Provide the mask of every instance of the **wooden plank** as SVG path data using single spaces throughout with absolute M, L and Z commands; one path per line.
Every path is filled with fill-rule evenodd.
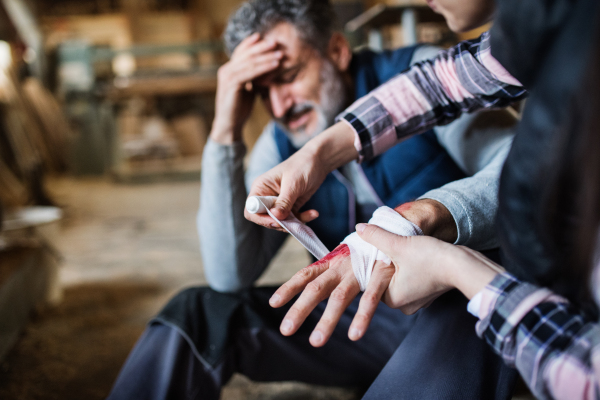
M 25 205 L 29 201 L 29 196 L 27 188 L 24 183 L 14 175 L 13 171 L 6 165 L 2 159 L 0 159 L 0 199 L 3 205 L 9 208 Z
M 176 95 L 216 92 L 217 84 L 217 80 L 216 75 L 194 74 L 189 75 L 165 77 L 149 77 L 121 78 L 116 80 L 114 85 L 109 92 L 108 96 L 116 100 L 120 98 L 135 96 Z
M 64 114 L 60 105 L 51 93 L 35 78 L 28 78 L 23 85 L 23 91 L 33 111 L 36 113 L 44 132 L 43 138 L 52 157 L 55 170 L 61 171 L 66 168 L 68 153 L 67 155 L 68 141 L 73 135 L 70 128 L 69 123 Z
M 112 175 L 115 181 L 122 183 L 147 183 L 169 181 L 183 181 L 198 180 L 200 176 L 201 164 L 201 156 L 191 156 L 168 160 L 150 160 L 135 162 L 121 163 L 120 166 L 112 171 Z
M 197 115 L 183 115 L 175 118 L 170 122 L 179 145 L 180 153 L 185 156 L 201 155 L 203 151 L 208 135 L 206 124 L 203 118 Z
M 378 4 L 372 7 L 346 24 L 345 29 L 349 32 L 354 32 L 360 29 L 365 28 L 370 29 L 392 24 L 400 24 L 402 13 L 408 8 L 412 8 L 418 11 L 418 18 L 420 22 L 446 22 L 441 15 L 437 14 L 427 6 L 422 4 L 422 2 L 410 3 L 400 5 L 392 5 Z

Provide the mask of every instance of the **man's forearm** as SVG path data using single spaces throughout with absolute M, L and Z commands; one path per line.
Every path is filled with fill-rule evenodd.
M 456 224 L 452 215 L 446 207 L 438 201 L 426 199 L 416 201 L 402 204 L 394 209 L 408 220 L 421 228 L 424 234 L 451 243 L 455 242 L 458 234 Z
M 241 285 L 237 262 L 238 258 L 234 251 L 236 241 L 235 212 L 242 212 L 245 191 L 243 179 L 243 166 L 242 162 L 245 152 L 243 144 L 224 146 L 210 139 L 204 151 L 202 170 L 202 182 L 198 223 L 198 229 L 205 274 L 209 283 L 214 289 L 222 291 L 231 291 Z
M 233 128 L 230 124 L 226 124 L 222 122 L 217 118 L 214 119 L 212 127 L 209 137 L 215 142 L 222 145 L 231 145 L 238 142 L 241 142 L 242 138 L 242 129 Z

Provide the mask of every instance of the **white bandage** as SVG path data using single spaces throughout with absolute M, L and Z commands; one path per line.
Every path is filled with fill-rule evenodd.
M 267 213 L 281 226 L 296 239 L 315 257 L 320 260 L 327 255 L 329 251 L 310 228 L 295 217 L 291 212 L 285 220 L 278 220 L 270 211 L 278 198 L 274 196 L 252 196 L 247 199 L 246 206 L 246 210 L 253 214 L 259 213 L 262 214 Z
M 360 286 L 361 291 L 365 291 L 372 274 L 375 261 L 379 260 L 391 265 L 391 259 L 374 246 L 364 241 L 354 232 L 345 238 L 342 244 L 347 244 L 350 251 L 353 270 Z M 419 227 L 406 219 L 389 207 L 384 206 L 377 209 L 368 223 L 377 226 L 389 232 L 402 236 L 409 236 L 424 235 Z

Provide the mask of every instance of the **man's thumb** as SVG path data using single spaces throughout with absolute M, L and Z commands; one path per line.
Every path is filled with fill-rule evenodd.
M 385 254 L 389 256 L 394 253 L 394 248 L 398 246 L 402 237 L 389 232 L 375 225 L 361 223 L 356 226 L 356 231 L 360 238 L 366 242 L 374 246 Z

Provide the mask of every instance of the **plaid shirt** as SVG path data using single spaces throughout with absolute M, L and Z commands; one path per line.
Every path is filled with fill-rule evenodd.
M 356 133 L 355 145 L 359 154 L 359 161 L 377 156 L 409 136 L 425 132 L 435 126 L 448 124 L 457 118 L 464 112 L 471 112 L 485 108 L 501 108 L 525 97 L 528 92 L 491 56 L 489 33 L 484 33 L 479 39 L 462 42 L 452 48 L 440 52 L 436 58 L 416 64 L 356 102 L 338 117 L 352 126 Z
M 481 293 L 477 333 L 489 343 L 507 364 L 517 368 L 535 395 L 541 399 L 600 399 L 598 383 L 600 376 L 600 325 L 589 321 L 563 298 L 545 289 L 521 282 L 506 273 L 497 276 Z M 352 105 L 339 118 L 352 126 L 356 133 L 355 144 L 361 161 L 377 156 L 407 137 L 424 132 L 435 126 L 449 123 L 465 112 L 472 112 L 480 109 L 504 107 L 525 97 L 528 92 L 491 55 L 489 33 L 484 33 L 479 39 L 460 43 L 451 49 L 442 52 L 434 59 L 416 64 Z
M 600 325 L 588 320 L 565 299 L 543 288 L 519 281 L 507 272 L 497 276 L 481 293 L 482 297 L 479 313 L 480 320 L 476 327 L 478 335 L 484 338 L 504 360 L 509 365 L 517 368 L 535 396 L 540 399 L 600 399 L 599 381 L 600 377 Z

